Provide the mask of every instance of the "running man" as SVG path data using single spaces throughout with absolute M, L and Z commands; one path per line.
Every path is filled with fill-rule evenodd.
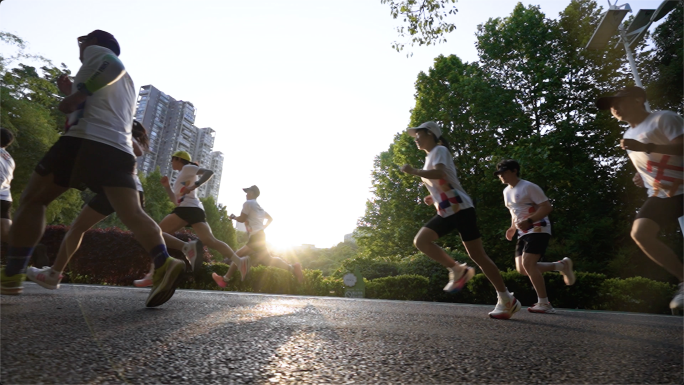
M 114 210 L 104 194 L 96 194 L 88 203 L 84 205 L 80 214 L 71 224 L 60 246 L 56 260 L 52 266 L 36 267 L 29 267 L 27 271 L 27 278 L 45 288 L 53 290 L 59 288 L 63 272 L 67 264 L 80 247 L 85 232 L 104 219 L 113 214 Z M 164 241 L 169 248 L 181 250 L 189 261 L 192 268 L 197 256 L 202 254 L 203 246 L 200 240 L 195 240 L 187 243 L 167 233 L 163 233 Z M 144 150 L 149 149 L 149 141 L 144 127 L 135 119 L 132 127 L 133 149 L 136 156 L 141 156 Z M 141 207 L 145 208 L 144 191 L 136 170 L 134 176 Z M 151 286 L 151 282 L 147 286 Z
M 572 261 L 567 257 L 560 261 L 551 263 L 547 262 L 541 262 L 549 242 L 551 234 L 551 225 L 548 214 L 554 209 L 541 188 L 537 185 L 526 180 L 520 179 L 520 164 L 514 160 L 504 160 L 497 165 L 497 170 L 494 174 L 507 186 L 503 192 L 505 206 L 509 209 L 511 216 L 511 226 L 505 232 L 506 239 L 511 241 L 517 232 L 518 240 L 516 245 L 515 262 L 517 271 L 521 274 L 529 277 L 538 295 L 538 302 L 528 308 L 528 312 L 539 313 L 556 313 L 548 299 L 543 273 L 549 271 L 560 271 L 567 286 L 575 283 L 575 277 L 572 267 Z
M 141 208 L 133 174 L 136 162 L 133 150 L 131 130 L 136 99 L 136 91 L 132 80 L 119 59 L 120 47 L 113 35 L 100 29 L 77 39 L 82 65 L 72 82 L 65 74 L 58 79 L 58 88 L 67 95 L 58 105 L 58 110 L 69 115 L 67 130 L 38 163 L 23 193 L 9 237 L 8 262 L 0 273 L 0 293 L 18 295 L 23 291 L 26 267 L 33 249 L 40 239 L 45 229 L 45 211 L 48 204 L 72 187 L 81 190 L 88 188 L 98 194 L 104 194 L 124 224 L 133 232 L 135 237 L 149 253 L 156 268 L 153 287 L 146 301 L 148 307 L 159 306 L 170 299 L 179 283 L 178 278 L 185 269 L 185 263 L 169 256 L 159 227 Z
M 448 149 L 449 145 L 446 139 L 442 136 L 441 129 L 435 122 L 428 121 L 415 128 L 409 128 L 407 133 L 414 138 L 417 148 L 427 153 L 423 169 L 416 169 L 407 164 L 401 167 L 401 171 L 421 178 L 430 194 L 424 198 L 425 204 L 435 206 L 437 214 L 419 230 L 414 239 L 415 247 L 432 259 L 443 265 L 449 271 L 449 283 L 444 287 L 444 291 L 452 293 L 460 291 L 474 275 L 474 269 L 464 264 L 462 265 L 453 260 L 442 248 L 435 244 L 436 240 L 454 231 L 458 231 L 469 257 L 478 265 L 497 291 L 498 301 L 494 310 L 489 313 L 490 317 L 500 319 L 510 319 L 514 313 L 520 310 L 521 306 L 519 302 L 507 289 L 496 265 L 488 256 L 483 247 L 480 233 L 477 227 L 475 209 L 470 198 L 462 187 L 457 175 L 454 158 Z
M 638 87 L 627 87 L 610 96 L 600 98 L 595 102 L 599 110 L 609 110 L 616 119 L 629 124 L 621 142 L 622 148 L 626 150 L 637 172 L 632 180 L 636 185 L 647 189 L 648 198 L 639 210 L 631 230 L 631 237 L 647 256 L 679 280 L 679 290 L 669 305 L 673 309 L 684 307 L 684 266 L 675 253 L 657 238 L 661 228 L 669 223 L 677 221 L 684 213 L 684 165 L 682 156 L 684 152 L 684 119 L 674 112 L 665 110 L 651 113 L 645 109 L 646 95 L 645 89 Z
M 303 282 L 304 278 L 301 263 L 288 264 L 285 260 L 278 257 L 272 257 L 267 248 L 266 241 L 265 228 L 269 226 L 273 219 L 267 212 L 263 210 L 256 200 L 260 194 L 259 188 L 255 185 L 242 189 L 246 194 L 246 201 L 243 206 L 240 216 L 236 216 L 231 214 L 230 218 L 239 222 L 245 224 L 249 237 L 247 244 L 238 250 L 237 253 L 239 257 L 249 256 L 250 262 L 255 264 L 260 263 L 268 266 L 272 266 L 289 271 L 295 276 L 299 283 Z M 238 267 L 233 262 L 224 277 L 212 272 L 212 277 L 220 288 L 225 288 L 232 275 Z M 268 221 L 264 224 L 265 219 Z

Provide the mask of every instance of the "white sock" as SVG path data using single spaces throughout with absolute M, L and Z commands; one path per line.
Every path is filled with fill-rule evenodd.
M 497 292 L 498 300 L 499 303 L 506 303 L 510 302 L 513 298 L 513 296 L 506 288 L 506 291 L 504 292 Z
M 460 278 L 465 271 L 465 266 L 460 264 L 461 263 L 456 262 L 456 264 L 449 268 L 446 268 L 454 272 L 455 277 Z
M 542 298 L 538 297 L 538 303 L 543 304 L 549 304 L 549 302 L 548 297 Z

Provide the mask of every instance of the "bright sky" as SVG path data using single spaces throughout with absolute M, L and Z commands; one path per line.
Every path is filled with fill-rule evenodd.
M 120 57 L 138 87 L 151 84 L 178 100 L 191 101 L 198 110 L 196 126 L 216 129 L 215 149 L 226 155 L 218 201 L 238 216 L 246 195 L 240 189 L 256 184 L 261 190 L 260 204 L 275 220 L 267 231 L 269 242 L 278 247 L 311 244 L 324 248 L 334 246 L 353 231 L 369 197 L 374 157 L 389 147 L 395 134 L 407 127 L 415 93 L 414 83 L 419 72 L 428 70 L 437 54 L 455 54 L 468 63 L 477 60 L 475 37 L 476 26 L 492 18 L 509 16 L 518 1 L 506 0 L 462 0 L 457 3 L 456 30 L 447 36 L 448 43 L 429 47 L 406 47 L 407 52 L 397 53 L 390 44 L 398 38 L 395 28 L 400 22 L 391 18 L 389 7 L 378 0 L 264 0 L 256 1 L 216 0 L 61 0 L 4 0 L 0 6 L 0 30 L 18 35 L 29 43 L 27 51 L 67 65 L 75 74 L 79 67 L 77 37 L 99 28 L 114 34 L 122 48 Z M 569 4 L 569 0 L 535 0 L 522 3 L 539 5 L 548 17 L 555 17 Z M 631 0 L 631 9 L 657 8 L 662 1 Z M 599 1 L 599 5 L 607 9 L 608 1 Z

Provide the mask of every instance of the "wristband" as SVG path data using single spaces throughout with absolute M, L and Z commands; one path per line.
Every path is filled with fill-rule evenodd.
M 86 85 L 84 84 L 86 83 L 81 83 L 77 84 L 77 90 L 89 96 L 92 96 L 92 93 L 88 90 Z
M 534 222 L 531 218 L 527 218 L 527 220 L 528 224 L 532 227 L 534 226 Z

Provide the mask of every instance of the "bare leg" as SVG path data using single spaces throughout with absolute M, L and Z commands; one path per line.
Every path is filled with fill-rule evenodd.
M 148 252 L 158 245 L 165 245 L 161 230 L 157 223 L 148 216 L 143 210 L 140 205 L 138 192 L 135 189 L 123 187 L 104 187 L 104 191 L 107 198 L 121 220 L 133 233 L 136 238 Z
M 200 222 L 192 225 L 193 229 L 199 238 L 206 246 L 210 248 L 218 251 L 225 257 L 230 258 L 233 263 L 239 262 L 240 258 L 227 244 L 215 238 L 208 224 L 204 222 Z
M 561 271 L 562 266 L 558 266 L 559 263 L 555 262 L 537 262 L 537 269 L 541 272 Z M 522 275 L 527 275 L 525 269 L 522 264 L 521 257 L 516 255 L 515 259 L 516 263 L 516 270 Z
M 537 261 L 539 260 L 540 256 L 539 254 L 535 254 L 523 253 L 522 259 L 522 263 L 525 270 L 532 283 L 539 298 L 547 298 L 547 293 L 544 278 L 541 271 L 539 270 Z
M 14 220 L 9 232 L 9 246 L 14 247 L 26 247 L 33 248 L 40 240 L 43 234 L 45 227 L 45 213 L 48 205 L 68 189 L 54 184 L 53 179 L 53 173 L 46 176 L 41 176 L 34 172 L 31 176 L 29 181 L 22 195 L 20 204 L 14 215 Z
M 414 238 L 414 246 L 429 257 L 447 268 L 452 268 L 457 264 L 443 249 L 434 243 L 439 237 L 437 233 L 433 230 L 425 227 L 422 227 Z
M 657 264 L 665 268 L 668 272 L 676 277 L 680 282 L 684 281 L 684 267 L 681 261 L 677 257 L 674 252 L 657 238 L 660 227 L 655 221 L 645 218 L 639 218 L 634 221 L 631 233 L 632 238 L 645 254 Z
M 102 220 L 106 217 L 86 205 L 82 210 L 78 217 L 73 221 L 69 229 L 61 243 L 57 257 L 52 267 L 52 269 L 62 273 L 66 265 L 80 247 L 84 233 L 93 226 Z
M 496 291 L 500 293 L 507 292 L 507 289 L 498 268 L 492 260 L 488 256 L 483 248 L 481 238 L 463 243 L 471 259 L 478 265 L 485 275 L 493 285 L 495 287 Z
M 182 250 L 186 244 L 187 243 L 175 237 L 169 234 L 164 232 L 162 235 L 166 244 L 168 249 L 181 250 Z

